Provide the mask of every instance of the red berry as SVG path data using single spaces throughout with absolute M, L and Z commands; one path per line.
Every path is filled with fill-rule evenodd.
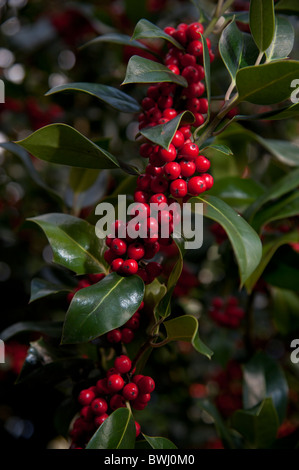
M 92 409 L 90 405 L 83 407 L 80 412 L 80 417 L 85 420 L 88 421 L 89 421 L 93 420 L 94 414 Z
M 95 398 L 91 404 L 92 411 L 97 415 L 100 415 L 105 414 L 108 408 L 107 401 L 102 398 Z M 118 377 L 120 377 L 119 375 Z
M 194 127 L 199 127 L 203 125 L 205 121 L 204 116 L 200 113 L 195 112 L 194 114 L 195 120 L 193 124 Z
M 203 53 L 203 46 L 201 41 L 199 40 L 193 40 L 188 44 L 187 51 L 188 53 L 193 55 L 196 57 L 202 57 Z
M 132 330 L 137 330 L 139 328 L 140 322 L 138 317 L 134 314 L 125 324 L 126 327 Z
M 152 176 L 147 174 L 141 174 L 143 175 L 139 175 L 137 179 L 137 189 L 139 190 L 146 191 L 150 188 L 151 180 Z
M 173 104 L 173 98 L 170 96 L 166 96 L 162 95 L 158 100 L 158 105 L 160 109 L 162 109 L 171 108 Z
M 148 194 L 146 192 L 137 190 L 139 191 L 135 191 L 134 196 L 134 201 L 137 202 L 142 203 L 146 203 L 148 199 Z
M 193 55 L 185 53 L 180 60 L 180 62 L 182 67 L 193 66 L 196 64 L 196 57 Z
M 188 66 L 183 69 L 181 75 L 187 80 L 188 84 L 195 83 L 193 82 L 198 82 L 200 78 L 198 77 L 200 77 L 198 69 L 194 66 L 190 65 L 192 66 Z
M 198 156 L 199 150 L 198 146 L 194 143 L 192 142 L 188 142 L 190 143 L 185 143 L 181 149 L 180 150 L 179 155 L 185 157 L 185 159 L 189 160 L 190 159 L 194 159 Z
M 111 264 L 111 270 L 115 272 L 120 272 L 124 261 L 122 258 L 117 258 L 113 260 Z
M 152 203 L 158 204 L 167 203 L 167 197 L 162 193 L 158 193 L 151 196 L 149 202 Z
M 126 260 L 125 260 L 122 266 L 122 273 L 130 275 L 133 275 L 137 273 L 138 269 L 138 264 L 136 260 L 132 259 L 128 259 Z
M 184 177 L 189 177 L 193 175 L 195 173 L 196 169 L 195 163 L 192 161 L 181 161 L 180 163 L 181 175 Z
M 208 100 L 205 98 L 201 98 L 199 99 L 200 105 L 199 112 L 202 114 L 206 114 L 208 111 Z
M 78 400 L 81 405 L 85 406 L 90 405 L 95 398 L 95 394 L 92 390 L 88 389 L 84 389 L 79 393 Z
M 180 73 L 180 70 L 178 66 L 173 64 L 169 64 L 171 65 L 167 65 L 167 68 L 173 73 L 177 75 L 181 74 Z
M 128 257 L 138 261 L 144 257 L 145 250 L 143 245 L 141 243 L 137 242 L 130 244 L 127 251 Z
M 201 39 L 200 38 L 201 34 L 203 34 L 204 30 L 203 25 L 200 23 L 196 22 L 189 25 L 187 29 L 187 36 L 189 40 Z
M 168 181 L 164 178 L 160 176 L 156 176 L 152 178 L 151 186 L 151 190 L 155 193 L 163 193 L 167 191 L 168 187 Z
M 190 179 L 188 183 L 188 193 L 194 196 L 197 196 L 202 193 L 206 190 L 206 184 L 204 178 L 203 178 L 200 176 L 195 176 Z
M 200 176 L 204 179 L 206 185 L 206 189 L 209 190 L 213 185 L 214 181 L 212 175 L 208 174 L 209 173 L 205 173 Z
M 107 380 L 107 389 L 112 393 L 118 392 L 119 391 L 123 388 L 124 384 L 124 380 L 123 379 L 120 375 L 116 374 L 114 374 L 108 377 Z
M 109 391 L 107 387 L 107 378 L 102 378 L 104 379 L 99 379 L 96 384 L 96 393 L 100 395 L 105 395 L 109 393 Z
M 110 331 L 107 333 L 107 340 L 112 343 L 117 343 L 121 341 L 121 333 L 119 329 L 115 329 Z
M 172 144 L 170 144 L 168 150 L 164 148 L 161 148 L 159 152 L 159 155 L 163 162 L 171 162 L 175 160 L 176 156 L 176 149 L 174 145 Z
M 181 173 L 181 169 L 180 164 L 179 164 L 176 162 L 168 162 L 164 167 L 164 171 L 167 178 L 171 180 L 177 179 L 180 175 Z
M 123 328 L 122 331 L 122 342 L 126 344 L 129 344 L 134 338 L 134 332 L 129 328 Z
M 136 438 L 140 435 L 141 429 L 141 428 L 140 424 L 136 421 L 135 421 L 136 437 Z
M 170 185 L 170 192 L 173 197 L 178 198 L 184 197 L 187 193 L 187 184 L 185 180 L 181 179 L 175 179 L 177 180 L 172 181 Z
M 206 172 L 210 167 L 210 162 L 205 156 L 201 155 L 200 155 L 196 158 L 195 163 L 196 167 L 196 171 L 201 172 Z
M 128 373 L 131 369 L 132 364 L 130 359 L 129 357 L 125 355 L 121 355 L 116 358 L 114 362 L 114 367 L 122 374 Z
M 144 377 L 139 380 L 141 381 L 138 381 L 138 388 L 140 392 L 140 393 L 144 394 L 151 393 L 153 392 L 155 388 L 155 384 L 154 380 L 150 377 L 148 376 L 144 376 Z
M 177 148 L 180 148 L 184 143 L 184 135 L 178 130 L 177 130 L 174 135 L 172 140 L 171 143 L 173 145 Z
M 126 400 L 133 400 L 137 398 L 138 394 L 138 389 L 137 385 L 132 382 L 127 384 L 126 384 L 123 389 L 122 392 L 123 395 Z
M 168 108 L 163 111 L 163 117 L 164 117 L 170 120 L 177 116 L 177 111 L 175 109 L 171 108 Z
M 145 376 L 141 374 L 137 374 L 133 376 L 132 380 L 135 384 L 139 384 L 137 383 Z

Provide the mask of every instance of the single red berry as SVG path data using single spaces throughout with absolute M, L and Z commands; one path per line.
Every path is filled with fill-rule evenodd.
M 149 190 L 151 182 L 152 176 L 147 174 L 141 174 L 143 175 L 139 175 L 137 179 L 137 190 L 145 191 Z
M 209 108 L 208 101 L 206 98 L 201 98 L 199 99 L 200 105 L 199 112 L 202 114 L 206 114 L 208 111 L 208 106 Z
M 171 108 L 168 108 L 163 111 L 163 117 L 164 117 L 170 120 L 176 117 L 177 115 L 177 111 L 175 109 Z
M 134 196 L 134 201 L 136 202 L 143 203 L 147 203 L 148 199 L 148 195 L 145 191 L 141 191 L 137 190 L 139 191 L 135 191 Z
M 193 66 L 196 64 L 196 57 L 193 55 L 185 53 L 180 60 L 180 63 L 182 67 Z
M 167 96 L 161 95 L 158 100 L 158 104 L 159 108 L 163 110 L 167 108 L 171 108 L 173 104 L 173 98 L 171 96 Z
M 128 344 L 133 341 L 134 337 L 134 333 L 130 328 L 126 328 L 126 327 L 122 329 L 122 342 L 126 344 Z
M 167 197 L 162 193 L 156 193 L 150 197 L 149 203 L 157 204 L 159 205 L 163 203 L 167 203 Z
M 164 32 L 169 35 L 171 35 L 177 30 L 173 27 L 168 26 L 164 28 Z
M 150 377 L 149 376 L 145 376 L 139 381 L 138 382 L 138 388 L 140 392 L 140 393 L 144 394 L 151 393 L 153 392 L 155 388 L 155 384 L 154 380 Z
M 137 385 L 132 382 L 125 385 L 122 391 L 122 394 L 126 400 L 131 400 L 129 401 L 136 399 L 138 395 L 138 389 Z
M 198 147 L 195 143 L 191 142 L 188 142 L 187 144 L 186 142 L 180 150 L 179 155 L 183 157 L 187 160 L 194 159 L 198 156 L 199 152 L 199 148 Z
M 179 130 L 183 135 L 185 140 L 191 137 L 192 133 L 191 134 L 190 126 L 183 126 L 179 128 Z
M 109 391 L 107 387 L 107 379 L 106 377 L 102 379 L 99 379 L 96 384 L 96 393 L 100 395 L 105 395 L 109 393 Z
M 172 35 L 172 37 L 178 41 L 178 42 L 184 46 L 187 42 L 187 36 L 186 31 L 181 29 L 182 30 L 176 30 Z
M 156 176 L 152 178 L 151 187 L 151 191 L 155 193 L 163 193 L 167 191 L 168 187 L 168 181 L 163 177 L 160 176 Z
M 200 176 L 195 176 L 190 179 L 188 183 L 188 193 L 194 196 L 197 196 L 202 193 L 206 190 L 206 184 L 204 178 L 203 178 Z
M 136 409 L 137 410 L 143 410 L 145 407 L 146 409 L 147 403 L 141 403 L 138 399 L 138 398 L 135 400 L 131 401 L 131 404 L 132 408 Z
M 117 258 L 113 260 L 111 264 L 111 270 L 114 272 L 120 272 L 124 261 L 122 258 Z
M 166 177 L 171 180 L 177 179 L 180 176 L 181 172 L 181 168 L 179 163 L 175 162 L 168 162 L 164 167 L 164 172 Z
M 213 186 L 214 180 L 212 176 L 213 175 L 211 175 L 207 173 L 204 173 L 200 176 L 204 179 L 206 186 L 206 190 L 208 190 Z
M 123 378 L 119 375 L 118 374 L 114 374 L 108 377 L 107 380 L 107 387 L 110 392 L 113 393 L 120 391 L 123 387 L 124 386 L 124 382 Z
M 195 163 L 192 161 L 181 161 L 180 163 L 181 175 L 184 177 L 190 177 L 195 173 L 196 169 Z
M 104 413 L 102 415 L 98 416 L 97 415 L 94 419 L 94 423 L 96 427 L 102 426 L 101 425 L 109 416 L 108 414 Z
M 179 148 L 184 144 L 185 139 L 183 133 L 179 130 L 177 130 L 174 135 L 172 140 L 171 143 L 174 147 Z
M 125 327 L 126 327 L 132 330 L 136 330 L 138 329 L 140 325 L 140 321 L 138 317 L 134 315 L 125 323 Z M 138 272 L 137 273 L 138 275 Z
M 133 383 L 138 384 L 139 380 L 140 380 L 145 376 L 141 374 L 137 374 L 135 375 L 134 375 L 132 379 Z
M 177 75 L 181 74 L 180 73 L 180 70 L 178 66 L 174 64 L 169 64 L 171 65 L 167 65 L 167 68 L 173 73 Z
M 170 144 L 168 150 L 164 148 L 161 147 L 160 152 L 159 150 L 159 155 L 163 162 L 171 162 L 175 160 L 176 156 L 177 155 L 175 146 L 172 144 Z
M 193 40 L 200 39 L 201 35 L 204 31 L 204 28 L 202 24 L 198 22 L 194 22 L 194 23 L 189 24 L 187 30 L 187 35 L 188 39 L 192 41 Z
M 142 143 L 139 149 L 139 154 L 144 158 L 149 158 L 149 157 L 153 150 L 153 145 L 152 145 L 148 143 Z
M 127 253 L 128 257 L 137 261 L 143 258 L 144 256 L 145 251 L 144 246 L 143 244 L 139 242 L 137 242 L 130 244 L 128 247 Z
M 196 39 L 195 39 L 188 44 L 187 51 L 190 54 L 194 55 L 196 57 L 200 57 L 200 59 L 203 55 L 203 46 L 201 41 Z
M 148 277 L 146 272 L 144 268 L 139 268 L 136 274 L 142 279 L 145 284 L 149 283 L 148 282 Z M 130 328 L 128 329 L 132 331 Z
M 80 392 L 78 397 L 78 401 L 82 406 L 86 406 L 90 405 L 95 398 L 95 394 L 92 390 L 88 389 L 85 389 Z
M 116 358 L 114 362 L 114 367 L 122 374 L 128 373 L 131 369 L 132 363 L 129 357 L 125 355 L 121 355 Z
M 151 397 L 150 393 L 139 393 L 138 397 L 138 401 L 142 403 L 148 403 L 150 401 Z
M 114 367 L 111 367 L 111 368 L 107 370 L 106 375 L 107 380 L 111 375 L 115 375 L 116 374 L 120 375 L 118 370 Z
M 194 115 L 195 120 L 193 124 L 194 127 L 199 127 L 203 125 L 205 121 L 205 119 L 203 115 L 201 113 L 195 112 Z
M 199 80 L 199 72 L 197 68 L 196 67 L 191 65 L 192 66 L 188 66 L 183 69 L 181 75 L 187 80 L 188 84 L 189 84 L 200 81 Z
M 196 158 L 195 163 L 196 167 L 196 171 L 201 172 L 206 172 L 210 167 L 210 162 L 205 156 L 201 155 L 200 155 Z
M 141 429 L 141 428 L 140 424 L 136 421 L 135 421 L 136 437 L 136 438 L 140 435 Z
M 137 273 L 138 269 L 138 264 L 136 260 L 132 259 L 128 259 L 126 260 L 125 260 L 122 266 L 122 273 L 130 275 L 133 275 Z
M 172 181 L 170 185 L 170 192 L 173 197 L 178 198 L 184 197 L 187 193 L 187 184 L 185 180 L 181 179 L 177 179 L 173 181 Z
M 108 342 L 113 343 L 117 343 L 121 341 L 121 333 L 119 329 L 115 329 L 110 331 L 107 333 L 107 338 Z
M 108 406 L 107 401 L 102 398 L 95 398 L 91 404 L 92 411 L 97 415 L 101 415 L 107 412 Z M 118 377 L 120 377 L 119 375 Z
M 80 412 L 80 417 L 83 419 L 87 421 L 89 421 L 93 420 L 94 417 L 94 413 L 91 406 L 89 405 L 83 407 Z

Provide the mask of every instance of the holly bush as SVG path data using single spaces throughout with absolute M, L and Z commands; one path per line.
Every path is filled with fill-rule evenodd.
M 3 31 L 6 35 L 4 77 L 7 92 L 1 113 L 4 139 L 1 144 L 3 164 L 1 230 L 3 234 L 2 297 L 10 304 L 11 316 L 4 316 L 2 336 L 7 360 L 1 367 L 4 439 L 24 445 L 69 449 L 294 449 L 299 445 L 298 373 L 299 313 L 298 265 L 299 163 L 297 142 L 299 62 L 296 58 L 298 4 L 295 0 L 207 1 L 163 1 L 90 2 L 50 7 L 20 3 L 17 15 L 4 6 Z M 26 78 L 13 79 L 20 68 Z

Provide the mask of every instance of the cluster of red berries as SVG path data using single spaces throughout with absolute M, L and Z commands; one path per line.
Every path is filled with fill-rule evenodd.
M 84 278 L 79 281 L 76 288 L 71 292 L 70 291 L 67 295 L 67 300 L 70 304 L 76 292 L 82 289 L 101 281 L 105 276 L 105 274 L 103 273 L 99 273 L 97 274 L 89 274 L 87 278 Z
M 134 374 L 134 367 L 132 370 L 132 363 L 129 357 L 125 355 L 121 355 L 115 358 L 113 367 L 107 371 L 105 378 L 99 379 L 95 385 L 81 391 L 78 397 L 78 401 L 81 406 L 80 415 L 75 421 L 70 434 L 72 441 L 71 448 L 84 448 L 98 427 L 108 418 L 109 414 L 121 407 L 126 407 L 126 402 L 129 402 L 132 408 L 138 410 L 143 410 L 147 405 L 151 398 L 151 394 L 155 388 L 155 382 L 151 377 L 138 374 Z M 138 437 L 141 431 L 139 422 L 135 421 L 136 431 L 136 437 Z
M 122 327 L 109 331 L 106 336 L 108 342 L 114 344 L 121 342 L 125 344 L 131 343 L 133 340 L 135 335 L 135 331 L 139 329 L 140 323 L 140 312 L 144 307 L 144 303 L 143 301 L 138 309 L 133 315 Z
M 219 297 L 215 297 L 212 301 L 212 305 L 209 310 L 209 314 L 211 317 L 218 325 L 231 328 L 238 328 L 245 314 L 244 310 L 240 306 L 237 298 L 232 296 L 225 300 Z
M 167 149 L 153 143 L 147 139 L 140 145 L 140 156 L 149 160 L 144 174 L 139 175 L 134 196 L 135 205 L 134 214 L 144 216 L 144 223 L 136 227 L 138 234 L 137 239 L 129 236 L 128 225 L 123 227 L 121 221 L 116 221 L 113 228 L 114 236 L 108 236 L 106 240 L 109 249 L 105 252 L 105 258 L 112 270 L 122 275 L 138 274 L 147 285 L 162 273 L 162 266 L 152 260 L 159 251 L 161 245 L 168 245 L 172 243 L 171 234 L 180 218 L 179 212 L 169 208 L 174 201 L 185 202 L 191 197 L 199 195 L 212 187 L 214 178 L 208 173 L 210 162 L 200 151 L 198 146 L 192 141 L 191 125 L 182 122 Z M 188 110 L 194 114 L 195 120 L 193 126 L 197 127 L 203 124 L 208 110 L 208 100 L 202 97 L 206 89 L 202 81 L 205 76 L 203 64 L 203 48 L 201 38 L 203 27 L 200 22 L 188 25 L 184 23 L 179 25 L 177 29 L 170 27 L 165 28 L 165 32 L 173 37 L 184 47 L 184 51 L 171 44 L 163 62 L 172 72 L 185 78 L 188 84 L 186 88 L 167 82 L 158 83 L 149 86 L 146 97 L 142 100 L 142 112 L 139 116 L 139 129 L 166 123 L 177 116 L 181 111 Z M 207 40 L 211 61 L 214 57 L 209 39 Z M 152 203 L 159 207 L 156 216 L 152 214 Z M 167 226 L 167 232 L 163 234 L 163 227 Z M 139 234 L 143 228 L 143 235 Z
M 226 370 L 221 370 L 217 372 L 213 379 L 217 384 L 219 388 L 219 392 L 215 400 L 216 405 L 221 414 L 226 418 L 232 415 L 233 412 L 241 408 L 242 408 L 242 377 L 243 377 L 241 365 L 235 360 L 230 360 L 227 365 Z

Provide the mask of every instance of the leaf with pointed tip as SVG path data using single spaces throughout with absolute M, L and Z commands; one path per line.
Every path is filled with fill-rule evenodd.
M 199 337 L 198 332 L 198 321 L 194 316 L 190 315 L 185 315 L 169 320 L 163 323 L 166 330 L 167 338 L 162 342 L 180 341 L 189 342 L 194 346 L 195 350 L 202 354 L 211 359 L 213 352 L 210 348 L 203 343 Z
M 115 109 L 121 112 L 128 113 L 135 113 L 140 111 L 140 106 L 138 102 L 133 98 L 120 90 L 116 88 L 106 85 L 94 83 L 80 82 L 70 83 L 56 86 L 50 89 L 44 96 L 47 96 L 62 92 L 82 92 L 90 95 L 97 98 L 102 101 L 109 105 Z
M 134 31 L 132 35 L 132 39 L 136 40 L 137 39 L 163 39 L 169 42 L 174 46 L 179 49 L 184 50 L 183 46 L 173 38 L 156 25 L 145 19 L 141 19 L 136 25 Z
M 39 129 L 24 139 L 15 143 L 24 148 L 33 155 L 39 159 L 53 163 L 83 168 L 96 169 L 109 169 L 118 168 L 119 165 L 115 157 L 106 150 L 98 146 L 75 129 L 69 125 L 59 123 L 46 126 Z
M 103 257 L 105 249 L 105 241 L 96 236 L 94 227 L 84 220 L 67 214 L 57 213 L 52 213 L 28 219 L 26 219 L 40 226 L 45 233 L 52 248 L 54 262 L 59 264 L 73 271 L 78 274 L 95 273 L 99 273 L 106 272 L 107 264 Z
M 225 230 L 232 245 L 235 255 L 238 264 L 241 284 L 241 287 L 256 268 L 260 261 L 262 253 L 262 246 L 260 238 L 257 234 L 242 216 L 221 200 L 214 196 L 210 196 L 202 197 L 198 196 L 190 199 L 189 201 L 193 206 L 193 210 L 196 211 L 196 203 L 199 202 L 204 204 L 204 216 L 205 216 L 219 223 Z
M 87 444 L 86 449 L 134 449 L 136 433 L 135 423 L 131 412 L 128 408 L 120 408 L 111 413 L 98 429 Z
M 134 55 L 130 59 L 127 66 L 126 76 L 122 84 L 123 85 L 131 83 L 148 83 L 171 82 L 184 87 L 189 86 L 185 78 L 170 71 L 166 66 L 154 61 Z
M 63 330 L 62 344 L 70 344 L 90 341 L 114 329 L 118 328 L 127 322 L 137 310 L 143 300 L 144 292 L 144 284 L 141 278 L 137 276 L 122 277 L 112 272 L 99 282 L 88 287 L 79 290 L 74 296 L 67 312 Z
M 239 410 L 234 413 L 231 420 L 232 427 L 238 431 L 254 448 L 261 449 L 269 448 L 274 442 L 276 438 L 279 425 L 278 415 L 273 404 L 272 398 L 266 398 L 261 404 L 254 409 L 246 411 L 244 410 Z
M 143 434 L 142 434 L 145 439 L 149 444 L 152 449 L 177 449 L 177 446 L 172 442 L 170 440 L 163 437 L 153 437 Z
M 193 114 L 189 111 L 184 111 L 166 123 L 155 126 L 142 129 L 140 132 L 142 135 L 152 142 L 163 147 L 163 148 L 168 149 L 173 137 L 179 126 L 182 120 L 187 123 L 192 123 L 195 119 Z
M 43 279 L 37 278 L 33 278 L 31 282 L 31 293 L 29 303 L 41 298 L 61 292 L 65 292 L 72 291 L 72 287 L 56 284 L 53 283 Z
M 264 52 L 270 45 L 273 39 L 275 28 L 275 23 L 274 4 L 273 0 L 251 0 L 250 4 L 249 17 L 249 22 L 251 33 L 257 46 L 261 52 Z

